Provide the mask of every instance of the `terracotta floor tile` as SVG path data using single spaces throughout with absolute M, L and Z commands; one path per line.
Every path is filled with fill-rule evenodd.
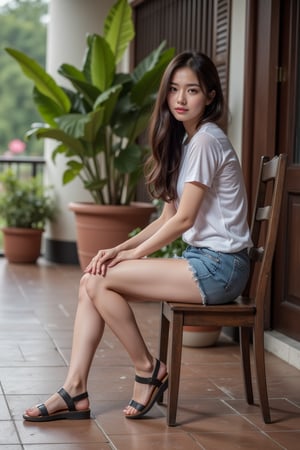
M 132 434 L 128 436 L 114 436 L 114 444 L 118 450 L 152 450 L 156 448 L 163 450 L 168 450 L 172 449 L 181 450 L 199 450 L 199 445 L 195 442 L 193 438 L 186 434 L 182 433 L 178 433 L 171 435 L 167 434 L 165 435 L 160 433 L 156 435 L 157 434 Z
M 5 397 L 2 395 L 0 395 L 0 421 L 10 420 L 10 414 L 8 409 L 7 406 Z
M 109 443 L 88 443 L 82 442 L 84 443 L 58 444 L 38 444 L 38 449 L 36 444 L 32 445 L 26 445 L 24 446 L 24 450 L 111 450 L 111 447 Z M 10 447 L 9 449 L 6 450 L 10 450 Z
M 1 420 L 0 423 L 0 446 L 18 444 L 20 443 L 19 439 L 14 426 L 13 422 Z
M 85 444 L 94 443 L 107 443 L 107 439 L 99 429 L 96 423 L 92 420 L 78 420 L 74 421 L 60 421 L 45 423 L 33 424 L 35 423 L 16 421 L 16 426 L 23 444 L 58 444 L 87 443 Z
M 278 450 L 283 448 L 260 432 L 243 432 L 242 434 L 238 433 L 230 432 L 232 433 L 210 433 L 198 434 L 194 433 L 193 436 L 201 446 L 204 450 L 214 450 L 218 449 L 227 450 L 238 450 L 242 449 L 257 450 L 261 449 L 268 450 Z M 286 447 L 291 450 L 292 450 L 292 447 Z
M 194 433 L 238 433 L 242 434 L 245 432 L 252 432 L 257 429 L 255 425 L 241 416 L 231 414 L 217 415 L 217 410 L 215 415 L 211 414 L 212 415 L 201 414 L 187 415 L 183 416 L 180 410 L 177 421 L 183 430 L 189 433 L 193 432 Z
M 268 434 L 271 438 L 280 444 L 283 448 L 291 450 L 295 450 L 299 448 L 300 436 L 300 430 L 296 431 L 291 431 L 287 433 L 288 432 L 268 433 Z
M 0 444 L 1 446 L 1 450 L 24 450 L 24 449 L 23 445 L 20 445 Z
M 262 420 L 260 415 L 245 415 L 245 417 L 255 425 L 259 427 L 263 431 L 267 433 L 274 432 L 272 431 L 283 432 L 300 431 L 300 414 L 298 413 L 283 412 L 276 410 L 271 410 L 271 419 L 273 421 L 269 424 L 265 424 Z
M 247 405 L 244 399 L 244 389 L 240 364 L 239 346 L 221 334 L 216 347 L 199 349 L 183 347 L 179 400 L 176 427 L 168 427 L 166 423 L 166 405 L 156 405 L 142 421 L 127 420 L 121 412 L 131 398 L 135 374 L 130 359 L 112 332 L 107 328 L 98 349 L 91 369 L 88 388 L 91 402 L 92 421 L 64 421 L 48 423 L 32 424 L 22 421 L 22 414 L 25 408 L 44 401 L 61 386 L 64 380 L 71 351 L 72 333 L 77 300 L 77 293 L 81 270 L 74 266 L 60 266 L 46 262 L 41 257 L 36 265 L 9 265 L 4 258 L 0 259 L 0 445 L 1 450 L 119 450 L 187 449 L 218 450 L 255 449 L 274 450 L 279 449 L 294 450 L 298 448 L 300 428 L 300 404 L 299 371 L 266 351 L 267 378 L 273 424 L 265 425 L 262 420 L 259 406 L 255 378 L 253 385 L 256 405 Z M 153 353 L 157 353 L 159 332 L 160 308 L 159 303 L 135 303 L 131 304 L 146 342 Z

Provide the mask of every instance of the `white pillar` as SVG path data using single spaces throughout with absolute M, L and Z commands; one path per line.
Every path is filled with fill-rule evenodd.
M 104 21 L 115 0 L 103 0 L 99 1 L 89 0 L 49 0 L 49 21 L 47 39 L 47 60 L 46 64 L 47 70 L 61 85 L 67 82 L 56 71 L 62 63 L 68 63 L 80 68 L 83 60 L 86 46 L 86 33 L 97 33 L 102 35 Z M 62 185 L 62 176 L 65 166 L 63 157 L 58 154 L 55 166 L 51 158 L 52 150 L 55 146 L 54 142 L 49 140 L 45 144 L 45 156 L 46 164 L 45 171 L 47 183 L 54 187 L 58 208 L 58 213 L 56 221 L 48 226 L 45 235 L 46 258 L 54 262 L 69 263 L 76 262 L 76 237 L 73 213 L 69 211 L 68 204 L 72 201 L 91 201 L 91 197 L 83 188 L 81 183 L 77 180 L 65 186 Z
M 231 40 L 230 53 L 229 94 L 228 101 L 230 120 L 228 126 L 228 135 L 232 143 L 240 158 L 241 159 L 243 110 L 244 90 L 244 71 L 245 49 L 246 17 L 246 0 L 233 0 L 231 10 Z

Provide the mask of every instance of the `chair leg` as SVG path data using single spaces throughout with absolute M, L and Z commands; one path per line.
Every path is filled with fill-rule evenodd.
M 266 424 L 271 423 L 269 403 L 267 390 L 266 377 L 265 365 L 264 346 L 264 334 L 263 327 L 259 327 L 258 326 L 259 330 L 254 329 L 254 353 L 256 369 L 257 381 L 260 403 L 262 415 L 263 419 Z
M 254 402 L 253 396 L 252 381 L 251 371 L 250 358 L 250 328 L 246 327 L 240 327 L 239 331 L 240 333 L 240 347 L 242 366 L 244 383 L 245 393 L 246 399 L 248 404 L 253 404 Z
M 169 322 L 165 315 L 164 316 L 163 308 L 164 310 L 164 305 L 162 302 L 161 309 L 161 326 L 160 330 L 159 349 L 159 360 L 165 363 L 167 363 L 168 344 L 169 336 Z M 158 399 L 158 403 L 163 403 L 163 393 Z
M 179 312 L 173 313 L 173 317 L 171 321 L 171 342 L 169 362 L 169 384 L 168 393 L 167 416 L 167 422 L 169 426 L 176 426 L 176 421 L 178 398 L 180 377 L 182 346 L 183 322 L 183 314 Z

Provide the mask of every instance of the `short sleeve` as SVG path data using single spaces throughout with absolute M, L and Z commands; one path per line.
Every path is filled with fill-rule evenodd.
M 212 136 L 206 133 L 202 133 L 197 136 L 196 134 L 187 147 L 182 169 L 184 176 L 182 182 L 198 182 L 209 187 L 211 187 L 217 173 L 220 161 L 220 150 L 218 141 Z

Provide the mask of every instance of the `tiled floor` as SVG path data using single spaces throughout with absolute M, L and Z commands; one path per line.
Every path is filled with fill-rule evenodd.
M 40 259 L 37 266 L 9 265 L 4 258 L 0 259 L 0 449 L 19 450 L 70 450 L 105 450 L 109 449 L 132 450 L 168 449 L 172 450 L 219 449 L 225 450 L 246 449 L 298 449 L 300 440 L 300 371 L 270 354 L 266 355 L 269 392 L 273 423 L 267 426 L 262 422 L 258 405 L 249 407 L 244 400 L 238 346 L 221 337 L 215 348 L 196 349 L 184 348 L 183 357 L 177 427 L 168 428 L 165 419 L 165 408 L 156 406 L 145 420 L 131 421 L 122 417 L 122 408 L 130 400 L 134 374 L 129 359 L 114 336 L 107 330 L 95 358 L 89 381 L 89 391 L 94 419 L 89 421 L 64 421 L 40 424 L 34 424 L 22 421 L 22 413 L 25 407 L 42 401 L 62 384 L 69 358 L 72 329 L 80 271 L 77 267 L 51 265 Z M 133 306 L 147 342 L 156 354 L 159 323 L 159 305 L 142 303 Z

